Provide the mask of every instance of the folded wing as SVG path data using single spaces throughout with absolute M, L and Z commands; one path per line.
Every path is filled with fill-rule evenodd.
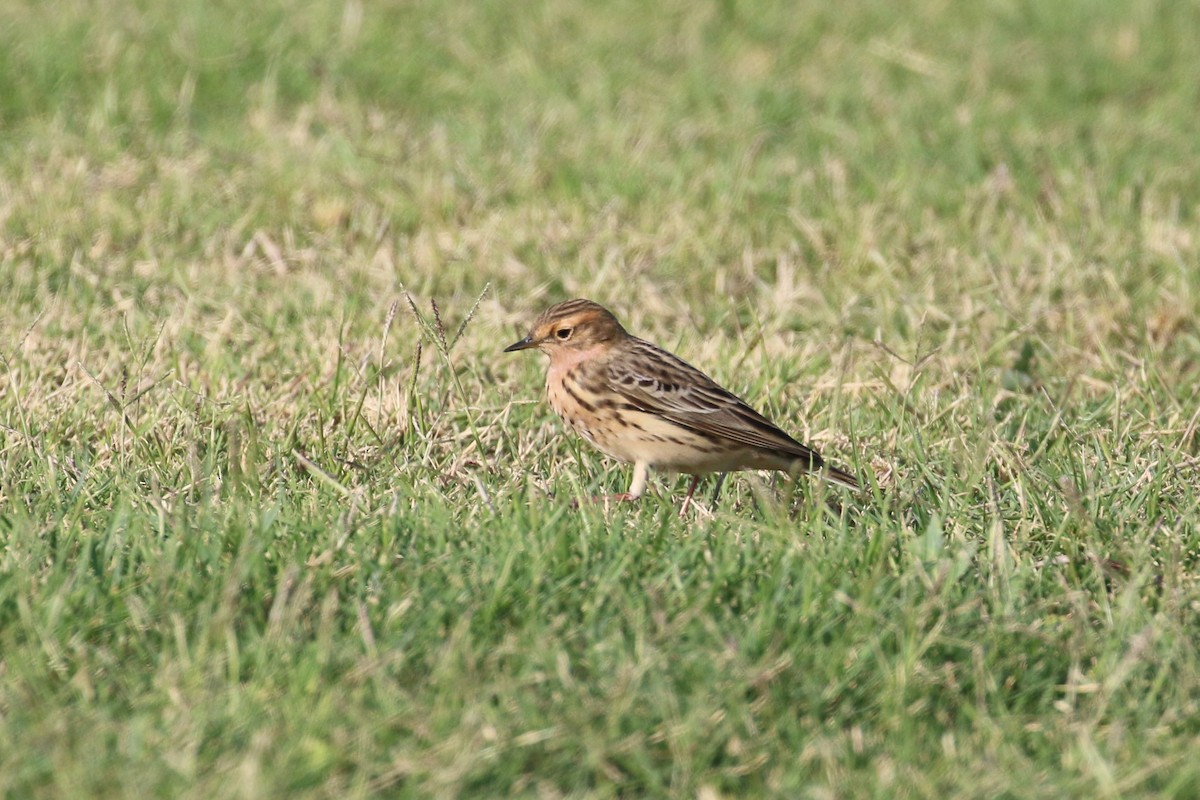
M 608 366 L 610 387 L 623 396 L 628 403 L 643 411 L 659 415 L 665 419 L 703 435 L 713 436 L 797 461 L 811 470 L 819 469 L 824 463 L 819 455 L 784 432 L 740 399 L 694 367 L 673 355 L 639 338 L 632 343 L 635 350 L 643 350 L 648 357 L 615 359 Z

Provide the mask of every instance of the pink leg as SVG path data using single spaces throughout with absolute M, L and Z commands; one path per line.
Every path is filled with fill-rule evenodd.
M 691 503 L 694 492 L 700 480 L 700 475 L 693 475 L 686 497 L 681 506 L 679 513 L 681 517 L 685 514 L 688 508 Z

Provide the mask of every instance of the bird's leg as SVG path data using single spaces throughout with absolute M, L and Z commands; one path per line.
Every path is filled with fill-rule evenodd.
M 694 492 L 700 480 L 700 475 L 693 475 L 687 494 L 681 506 L 679 513 L 679 517 L 683 517 L 691 503 Z
M 718 474 L 711 501 L 711 504 L 715 510 L 722 487 L 727 477 L 728 473 L 723 472 Z
M 632 500 L 638 499 L 643 493 L 647 485 L 648 473 L 648 464 L 642 460 L 635 463 L 633 477 L 629 492 L 627 494 L 627 499 Z
M 645 490 L 647 484 L 648 474 L 648 464 L 645 462 L 635 462 L 633 477 L 629 492 L 612 495 L 606 498 L 611 500 L 632 502 L 638 500 Z

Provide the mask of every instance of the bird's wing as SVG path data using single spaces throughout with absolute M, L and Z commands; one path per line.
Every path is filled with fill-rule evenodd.
M 823 460 L 817 453 L 795 440 L 733 394 L 691 365 L 650 343 L 637 339 L 632 342 L 629 357 L 613 359 L 607 366 L 610 387 L 639 410 L 655 414 L 673 423 L 701 434 L 706 434 L 802 461 L 810 470 L 823 466 Z

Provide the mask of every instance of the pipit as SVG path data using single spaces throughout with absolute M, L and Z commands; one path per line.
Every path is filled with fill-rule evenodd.
M 550 358 L 546 387 L 551 407 L 566 423 L 604 453 L 635 466 L 631 488 L 616 499 L 635 500 L 645 491 L 649 468 L 693 475 L 680 514 L 687 510 L 701 475 L 747 469 L 778 470 L 790 473 L 813 472 L 830 481 L 857 490 L 860 484 L 852 474 L 826 464 L 819 454 L 788 435 L 738 397 L 680 358 L 627 332 L 609 310 L 589 300 L 575 299 L 551 307 L 538 318 L 527 336 L 504 349 L 508 352 L 537 348 Z

